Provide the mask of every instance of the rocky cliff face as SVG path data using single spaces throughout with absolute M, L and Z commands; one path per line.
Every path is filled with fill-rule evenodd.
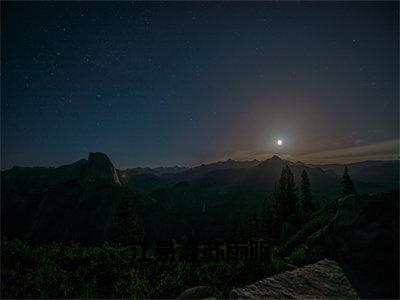
M 93 182 L 97 180 L 104 180 L 112 182 L 119 185 L 121 184 L 118 177 L 116 170 L 107 155 L 99 152 L 90 153 L 87 163 L 84 170 L 85 177 L 89 182 Z
M 2 211 L 2 233 L 9 238 L 22 238 L 38 241 L 55 241 L 74 240 L 94 243 L 106 240 L 110 235 L 112 224 L 116 209 L 121 197 L 120 184 L 115 168 L 108 157 L 101 153 L 90 153 L 88 160 L 81 160 L 75 163 L 55 168 L 15 168 L 2 173 Z
M 339 261 L 379 276 L 396 273 L 399 261 L 399 197 L 398 190 L 390 193 L 366 195 L 354 195 L 345 197 L 339 200 L 339 205 L 337 213 L 333 220 L 324 228 L 309 238 L 307 242 L 308 252 L 308 256 L 311 261 L 323 257 L 331 257 Z
M 397 298 L 399 294 L 399 197 L 398 190 L 390 193 L 363 195 L 354 195 L 345 197 L 339 200 L 339 207 L 336 215 L 328 225 L 310 237 L 307 242 L 307 260 L 311 262 L 325 257 L 332 258 L 351 269 L 352 273 L 357 272 L 366 278 L 358 280 L 358 275 L 353 276 L 360 282 L 359 289 L 362 297 L 383 298 L 381 297 Z M 374 281 L 373 286 L 364 282 Z
M 353 299 L 357 299 L 358 295 L 347 278 L 345 273 L 339 265 L 334 261 L 325 259 L 315 264 L 308 265 L 302 268 L 276 275 L 257 282 L 251 285 L 233 289 L 229 298 L 252 299 L 325 299 L 330 298 Z

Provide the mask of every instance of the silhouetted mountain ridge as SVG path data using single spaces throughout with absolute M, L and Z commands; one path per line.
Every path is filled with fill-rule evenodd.
M 260 210 L 263 200 L 272 193 L 284 166 L 289 165 L 298 185 L 303 169 L 307 172 L 310 179 L 314 202 L 321 207 L 339 194 L 341 177 L 329 169 L 325 170 L 318 166 L 295 163 L 274 156 L 264 161 L 235 161 L 231 159 L 187 169 L 175 168 L 176 173 L 158 174 L 125 170 L 116 170 L 108 156 L 102 153 L 89 153 L 89 158 L 55 168 L 34 167 L 30 168 L 15 167 L 1 172 L 2 203 L 2 228 L 6 236 L 48 241 L 57 240 L 75 240 L 95 243 L 110 239 L 117 208 L 125 196 L 135 204 L 142 225 L 146 227 L 148 236 L 152 238 L 172 238 L 185 236 L 219 238 L 224 237 L 229 230 L 232 220 Z M 364 182 L 355 180 L 356 189 L 361 192 L 372 192 L 386 190 L 397 186 L 396 180 L 398 164 L 375 163 L 372 167 L 368 161 L 368 166 L 357 169 Z M 379 180 L 374 177 L 377 173 L 381 174 Z

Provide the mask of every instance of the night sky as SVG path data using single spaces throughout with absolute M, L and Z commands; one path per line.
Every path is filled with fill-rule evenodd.
M 265 159 L 275 152 L 290 159 L 314 162 L 343 162 L 370 159 L 389 159 L 398 157 L 399 137 L 399 7 L 398 2 L 191 2 L 77 2 L 2 2 L 1 115 L 2 169 L 14 166 L 56 166 L 87 157 L 89 151 L 100 151 L 108 154 L 117 167 L 191 165 L 230 158 L 237 159 Z M 276 144 L 277 139 L 282 139 L 282 146 Z

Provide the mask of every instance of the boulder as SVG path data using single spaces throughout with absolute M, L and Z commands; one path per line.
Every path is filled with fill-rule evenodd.
M 318 299 L 336 298 L 349 299 L 357 299 L 358 295 L 351 285 L 344 272 L 340 266 L 335 261 L 324 259 L 315 264 L 308 265 L 298 269 L 273 276 L 249 285 L 240 288 L 236 288 L 231 291 L 230 298 L 261 299 L 305 299 L 309 298 Z
M 220 291 L 213 287 L 205 286 L 197 286 L 188 289 L 182 293 L 176 298 L 179 299 L 214 299 L 218 298 L 222 296 L 222 294 Z

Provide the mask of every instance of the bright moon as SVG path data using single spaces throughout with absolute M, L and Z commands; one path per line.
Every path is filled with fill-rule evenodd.
M 284 142 L 280 139 L 278 139 L 276 143 L 277 143 L 277 145 L 281 146 L 283 143 Z

